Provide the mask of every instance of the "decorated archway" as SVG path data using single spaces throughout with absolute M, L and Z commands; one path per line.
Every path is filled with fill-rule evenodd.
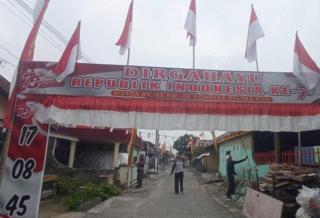
M 264 131 L 301 131 L 319 129 L 320 125 L 319 117 L 320 111 L 318 88 L 312 91 L 306 90 L 291 73 L 204 70 L 151 67 L 86 64 L 77 64 L 76 71 L 61 82 L 57 82 L 52 72 L 56 64 L 47 62 L 24 62 L 19 69 L 21 76 L 18 81 L 18 97 L 16 102 L 14 120 L 9 150 L 5 165 L 5 172 L 0 191 L 0 212 L 11 216 L 34 217 L 38 210 L 44 166 L 49 125 L 104 127 L 121 128 L 143 128 L 171 130 L 175 129 L 196 130 L 209 130 L 216 129 L 233 131 L 238 130 L 249 131 L 253 130 Z

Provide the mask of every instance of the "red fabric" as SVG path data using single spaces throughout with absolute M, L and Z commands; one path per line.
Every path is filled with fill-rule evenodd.
M 320 104 L 298 104 L 254 103 L 215 102 L 204 101 L 200 103 L 196 101 L 172 101 L 164 100 L 142 99 L 132 99 L 108 97 L 93 97 L 47 96 L 41 96 L 42 100 L 42 104 L 46 107 L 54 106 L 63 109 L 73 110 L 77 109 L 86 110 L 101 110 L 112 111 L 127 112 L 134 111 L 139 112 L 158 113 L 177 114 L 175 113 L 191 114 L 226 115 L 231 115 L 235 116 L 240 115 L 260 115 L 283 116 L 314 116 L 320 114 Z
M 257 21 L 257 17 L 255 11 L 253 7 L 253 4 L 252 6 L 250 20 L 249 24 L 252 24 L 256 19 Z
M 72 49 L 76 46 L 79 45 L 80 39 L 80 28 L 81 22 L 79 21 L 78 25 L 68 43 L 63 54 L 62 55 L 58 63 L 55 68 L 54 72 L 57 76 L 64 72 L 67 65 L 69 61 Z M 72 73 L 71 71 L 70 73 Z
M 188 8 L 194 12 L 195 15 L 196 13 L 196 0 L 191 0 L 190 7 Z
M 27 39 L 21 54 L 18 66 L 20 66 L 21 61 L 31 61 L 33 60 L 34 48 L 34 44 L 43 19 L 44 15 L 49 3 L 49 0 L 45 0 L 45 3 L 30 32 Z M 17 91 L 17 87 L 20 76 L 19 74 L 20 72 L 19 70 L 18 73 L 17 77 L 15 82 L 14 80 L 11 85 L 14 86 L 8 100 L 8 103 L 7 108 L 5 114 L 3 126 L 6 128 L 10 128 L 11 126 L 11 122 L 13 115 L 14 107 L 16 99 Z
M 122 33 L 116 44 L 116 45 L 125 47 L 127 44 L 130 32 L 130 24 L 132 23 L 133 9 L 133 1 L 131 1 L 128 12 L 127 17 L 126 19 L 124 28 Z
M 310 56 L 304 47 L 299 38 L 298 33 L 296 33 L 296 36 L 294 49 L 294 53 L 296 53 L 300 62 L 305 66 L 310 69 L 320 74 L 320 70 L 319 68 Z

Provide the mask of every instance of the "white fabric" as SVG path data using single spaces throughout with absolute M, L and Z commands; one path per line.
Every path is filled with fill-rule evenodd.
M 310 90 L 317 86 L 318 83 L 320 78 L 320 74 L 314 71 L 301 63 L 297 54 L 295 53 L 294 52 L 293 69 L 293 73 L 303 84 L 306 88 Z
M 128 36 L 128 38 L 126 43 L 123 47 L 121 44 L 119 51 L 119 54 L 122 55 L 124 55 L 126 51 L 130 48 L 131 38 L 132 27 L 132 23 L 130 23 L 129 31 Z
M 177 130 L 181 129 L 186 130 L 208 130 L 216 129 L 228 131 L 272 131 L 276 132 L 283 131 L 293 131 L 295 132 L 320 129 L 320 115 L 314 116 L 298 116 L 296 117 L 290 116 L 246 115 L 248 116 L 240 115 L 238 116 L 224 115 L 170 114 L 151 113 L 141 112 L 125 112 L 94 110 L 66 110 L 55 107 L 45 108 L 42 105 L 39 110 L 35 113 L 35 117 L 42 123 L 58 123 L 62 125 L 69 125 L 76 126 L 80 125 L 89 126 L 106 126 L 114 128 L 134 128 L 149 129 L 172 130 Z
M 196 14 L 191 10 L 189 10 L 187 16 L 184 27 L 187 32 L 191 35 L 190 38 L 189 45 L 192 46 L 196 45 Z
M 248 32 L 247 45 L 246 51 L 246 55 L 245 56 L 249 63 L 250 62 L 255 61 L 257 60 L 257 56 L 256 41 L 261 38 L 265 36 L 264 32 L 257 18 L 255 21 L 250 24 Z
M 73 73 L 75 68 L 76 63 L 78 59 L 78 57 L 82 57 L 81 56 L 81 55 L 79 56 L 78 53 L 79 44 L 78 44 L 73 47 L 69 57 L 69 59 L 64 71 L 55 79 L 59 82 L 60 82 L 67 76 Z

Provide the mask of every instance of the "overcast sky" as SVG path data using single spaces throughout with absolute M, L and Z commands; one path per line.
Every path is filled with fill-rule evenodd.
M 293 50 L 295 31 L 299 31 L 300 38 L 308 51 L 315 61 L 320 65 L 320 0 L 201 0 L 197 0 L 197 27 L 196 68 L 226 70 L 255 70 L 255 63 L 249 64 L 244 57 L 251 3 L 253 3 L 259 20 L 264 30 L 266 37 L 258 41 L 258 50 L 259 66 L 261 71 L 292 71 Z M 190 0 L 134 0 L 134 6 L 130 64 L 139 65 L 188 68 L 192 67 L 192 49 L 188 45 L 185 31 L 183 27 L 190 2 Z M 130 0 L 51 0 L 44 19 L 69 39 L 79 19 L 82 21 L 81 32 L 81 41 L 82 51 L 96 63 L 111 64 L 126 64 L 126 56 L 120 56 L 118 52 L 119 48 L 114 45 L 122 31 Z M 15 0 L 0 0 L 0 56 L 16 66 L 18 60 L 14 56 L 19 56 L 31 26 L 31 15 L 25 12 Z M 36 45 L 35 60 L 57 61 L 62 51 L 53 46 L 43 37 L 39 35 Z M 10 80 L 15 67 L 8 64 L 1 64 L 0 69 L 0 74 Z M 43 33 L 61 47 L 65 47 L 55 36 L 43 28 Z M 36 0 L 23 0 L 28 5 L 32 8 Z M 210 139 L 210 134 L 206 132 L 206 137 Z M 7 53 L 4 48 L 8 49 L 12 54 Z M 165 133 L 171 135 L 175 133 Z

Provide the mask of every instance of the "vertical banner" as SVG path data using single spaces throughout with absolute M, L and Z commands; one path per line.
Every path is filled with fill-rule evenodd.
M 38 104 L 28 102 L 27 98 L 23 100 L 17 98 L 17 102 L 9 147 L 5 162 L 5 168 L 0 189 L 0 217 L 14 217 L 33 218 L 38 217 L 39 203 L 40 203 L 42 182 L 43 178 L 47 143 L 48 125 L 44 125 L 37 122 L 33 117 L 34 112 L 38 109 Z

